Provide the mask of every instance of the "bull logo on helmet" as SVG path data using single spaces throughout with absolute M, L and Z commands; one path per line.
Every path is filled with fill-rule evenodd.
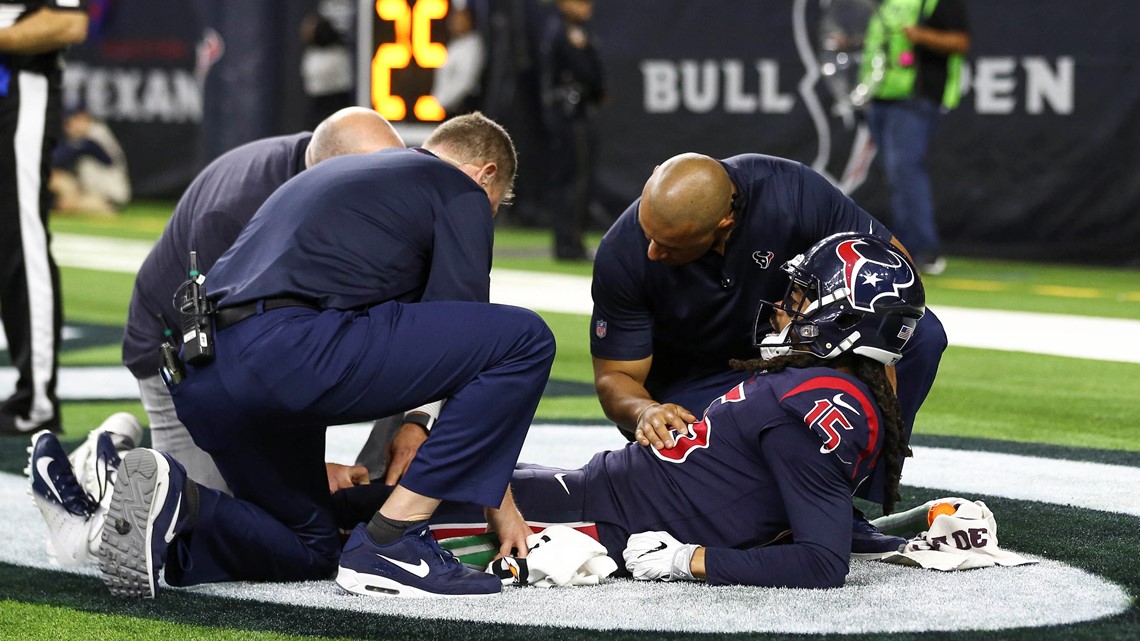
M 895 252 L 876 247 L 861 240 L 847 240 L 836 246 L 836 254 L 844 263 L 844 275 L 845 287 L 848 291 L 848 299 L 855 309 L 868 312 L 876 312 L 875 307 L 882 298 L 901 300 L 903 291 L 915 283 L 915 279 L 913 271 L 905 259 Z

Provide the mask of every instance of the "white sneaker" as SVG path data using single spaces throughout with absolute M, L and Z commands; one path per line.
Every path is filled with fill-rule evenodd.
M 126 452 L 139 446 L 142 440 L 143 431 L 139 422 L 131 413 L 119 412 L 105 419 L 102 424 L 90 433 L 85 442 L 68 456 L 74 468 L 78 480 L 96 501 L 103 502 L 104 495 L 109 493 L 114 484 L 114 477 L 108 482 L 105 469 L 97 469 L 100 464 L 97 454 L 99 435 L 103 433 L 109 434 L 115 452 L 120 459 Z
M 76 478 L 72 467 L 55 435 L 44 429 L 33 436 L 31 445 L 28 449 L 29 457 L 28 467 L 25 471 L 29 478 L 29 491 L 48 528 L 47 546 L 48 556 L 59 565 L 75 565 L 94 561 L 91 544 L 92 532 L 100 531 L 92 527 L 98 505 L 84 490 Z

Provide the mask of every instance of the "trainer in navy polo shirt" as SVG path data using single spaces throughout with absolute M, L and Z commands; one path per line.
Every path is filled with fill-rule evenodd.
M 179 293 L 187 277 L 190 250 L 196 250 L 200 273 L 209 274 L 215 262 L 234 242 L 242 229 L 276 189 L 306 168 L 338 155 L 369 152 L 388 147 L 404 147 L 401 138 L 386 119 L 370 109 L 354 107 L 341 110 L 324 119 L 313 133 L 305 132 L 255 141 L 231 150 L 214 160 L 201 171 L 181 197 L 165 229 L 138 271 L 128 313 L 122 348 L 123 362 L 138 380 L 141 401 L 147 413 L 154 447 L 171 455 L 185 467 L 189 476 L 197 482 L 224 491 L 228 487 L 210 457 L 195 445 L 185 427 L 178 421 L 171 395 L 159 377 L 160 347 L 169 328 L 177 346 L 182 322 L 177 308 Z
M 754 321 L 761 300 L 780 300 L 787 289 L 787 277 L 780 270 L 781 265 L 830 234 L 846 231 L 870 233 L 888 241 L 894 238 L 889 230 L 820 175 L 799 162 L 758 154 L 744 154 L 718 161 L 731 181 L 731 206 L 736 219 L 721 254 L 712 249 L 684 265 L 649 259 L 650 242 L 638 216 L 642 199 L 635 200 L 604 236 L 595 256 L 592 290 L 594 306 L 591 328 L 591 352 L 595 360 L 596 385 L 610 366 L 627 367 L 622 362 L 652 359 L 643 387 L 656 403 L 677 404 L 698 417 L 707 406 L 744 377 L 729 367 L 728 360 L 753 358 Z M 907 437 L 918 409 L 930 389 L 945 342 L 945 333 L 936 316 L 928 311 L 898 366 L 899 395 Z M 625 417 L 616 403 L 607 408 L 606 391 L 599 385 L 599 396 L 607 413 L 631 439 L 638 422 L 650 407 L 645 400 Z M 759 335 L 767 333 L 767 317 L 762 317 Z
M 410 150 L 390 149 L 368 154 L 330 159 L 302 173 L 274 192 L 205 279 L 207 293 L 221 309 L 256 310 L 223 326 L 216 334 L 216 361 L 203 367 L 189 367 L 186 379 L 171 389 L 179 415 L 200 447 L 210 453 L 235 493 L 232 498 L 202 487 L 198 522 L 176 540 L 181 553 L 167 552 L 166 580 L 175 586 L 238 579 L 289 580 L 325 578 L 336 568 L 340 549 L 323 463 L 326 425 L 370 420 L 444 397 L 450 399 L 395 491 L 507 509 L 503 495 L 547 378 L 554 354 L 554 338 L 542 319 L 528 310 L 488 303 L 493 211 L 506 187 L 493 196 L 494 178 L 483 188 L 465 169 L 481 165 Z M 263 302 L 284 297 L 312 303 L 269 309 Z
M 195 248 L 202 273 L 209 273 L 214 263 L 234 242 L 241 230 L 276 189 L 305 168 L 305 152 L 312 136 L 309 131 L 296 134 L 263 139 L 246 144 L 221 156 L 199 174 L 180 199 L 163 233 L 140 268 L 136 278 L 123 341 L 123 364 L 139 379 L 157 376 L 160 364 L 159 348 L 166 328 L 178 331 L 181 321 L 171 298 L 187 277 L 189 249 Z

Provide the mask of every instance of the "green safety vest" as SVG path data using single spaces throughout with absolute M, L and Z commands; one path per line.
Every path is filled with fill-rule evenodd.
M 913 45 L 908 41 L 903 32 L 904 27 L 916 25 L 920 22 L 919 12 L 925 13 L 924 18 L 929 18 L 938 4 L 938 0 L 884 0 L 880 8 L 871 18 L 865 35 L 863 56 L 861 66 L 861 81 L 871 88 L 871 95 L 876 98 L 889 99 L 906 99 L 912 95 L 917 74 L 917 64 Z M 953 109 L 958 105 L 961 95 L 961 69 L 963 56 L 959 54 L 948 55 L 947 78 L 942 100 L 943 107 Z M 904 66 L 903 61 L 908 59 L 910 63 Z

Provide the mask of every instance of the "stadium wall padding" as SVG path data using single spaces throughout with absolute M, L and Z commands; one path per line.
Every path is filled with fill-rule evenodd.
M 1131 0 L 1101 0 L 1093 4 L 1059 0 L 967 0 L 974 44 L 967 58 L 966 90 L 960 107 L 943 117 L 929 158 L 939 226 L 949 254 L 1140 266 L 1140 45 L 1132 33 L 1140 17 L 1140 5 Z M 597 174 L 600 228 L 636 196 L 655 165 L 677 152 L 698 151 L 719 157 L 759 151 L 800 160 L 826 174 L 872 213 L 890 225 L 886 188 L 858 117 L 839 108 L 830 84 L 820 77 L 820 20 L 826 8 L 842 0 L 597 0 L 593 25 L 608 74 L 608 100 L 598 119 L 602 143 Z M 103 33 L 73 53 L 65 97 L 83 103 L 110 122 L 128 152 L 137 195 L 175 196 L 205 162 L 248 139 L 299 130 L 301 95 L 296 77 L 298 20 L 317 0 L 199 0 L 189 3 L 114 0 Z M 490 97 L 487 110 L 510 127 L 522 151 L 518 206 L 505 217 L 523 224 L 543 224 L 540 181 L 543 150 L 534 115 L 533 74 L 522 54 L 490 56 L 513 64 L 488 73 L 493 87 L 510 87 L 510 93 Z M 545 0 L 490 2 L 491 12 L 549 12 Z M 528 46 L 507 47 L 502 38 L 526 37 L 520 29 L 493 31 L 493 51 L 527 52 Z

